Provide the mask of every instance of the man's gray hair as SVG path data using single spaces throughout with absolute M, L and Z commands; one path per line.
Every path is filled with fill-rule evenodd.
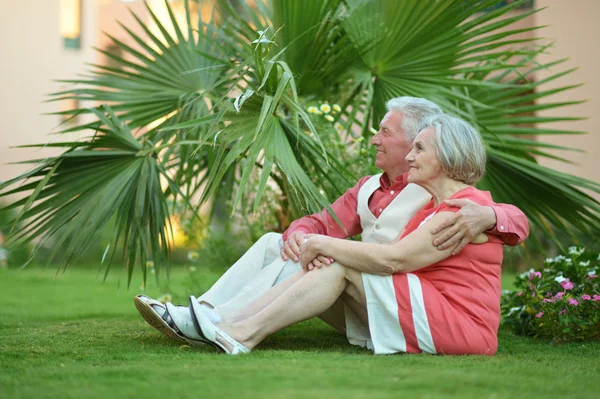
M 438 105 L 428 100 L 421 98 L 404 96 L 391 99 L 386 104 L 388 111 L 397 111 L 403 114 L 402 126 L 401 127 L 404 131 L 406 140 L 412 142 L 418 133 L 425 119 L 444 113 Z
M 434 143 L 443 170 L 447 176 L 455 180 L 464 182 L 465 184 L 474 185 L 483 175 L 485 171 L 486 159 L 486 154 L 483 142 L 480 135 L 475 128 L 465 121 L 457 117 L 447 114 L 443 114 L 427 118 L 422 125 L 422 129 L 429 127 L 435 128 L 435 138 Z

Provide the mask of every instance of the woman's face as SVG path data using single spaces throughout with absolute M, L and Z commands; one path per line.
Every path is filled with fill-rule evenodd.
M 406 156 L 406 160 L 409 166 L 408 183 L 423 184 L 434 180 L 442 174 L 442 168 L 434 145 L 435 135 L 434 128 L 428 127 L 419 132 L 414 141 L 411 152 Z

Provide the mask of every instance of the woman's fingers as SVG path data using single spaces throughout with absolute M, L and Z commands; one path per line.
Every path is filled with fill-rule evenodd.
M 318 262 L 320 262 L 321 265 L 329 265 L 332 263 L 328 257 L 321 255 L 320 255 L 316 258 Z
M 310 272 L 310 270 L 314 270 L 316 268 L 320 269 L 324 266 L 327 266 L 333 263 L 334 261 L 333 259 L 322 255 L 318 255 L 318 256 L 308 263 L 307 268 Z

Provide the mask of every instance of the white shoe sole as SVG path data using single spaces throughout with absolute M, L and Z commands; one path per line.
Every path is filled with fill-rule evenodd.
M 138 297 L 134 297 L 134 303 L 136 308 L 145 321 L 155 329 L 178 342 L 182 344 L 199 345 L 203 345 L 204 343 L 200 341 L 194 341 L 180 335 L 171 327 L 154 311 L 150 305 Z

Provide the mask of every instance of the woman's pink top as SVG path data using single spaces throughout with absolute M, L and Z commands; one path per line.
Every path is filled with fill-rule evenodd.
M 488 235 L 488 242 L 481 244 L 468 244 L 458 255 L 447 258 L 437 263 L 412 272 L 420 279 L 429 328 L 437 354 L 477 354 L 494 355 L 498 347 L 497 333 L 500 320 L 501 266 L 503 255 L 503 244 L 496 236 Z M 416 340 L 406 272 L 393 275 L 394 286 L 399 308 L 399 317 L 408 343 L 407 352 L 420 352 Z M 438 212 L 456 212 L 461 208 L 451 207 L 443 202 L 434 208 L 432 200 L 407 224 L 403 237 L 415 230 L 427 218 Z M 479 204 L 488 206 L 495 205 L 490 194 L 469 186 L 454 195 L 450 199 L 469 199 Z

